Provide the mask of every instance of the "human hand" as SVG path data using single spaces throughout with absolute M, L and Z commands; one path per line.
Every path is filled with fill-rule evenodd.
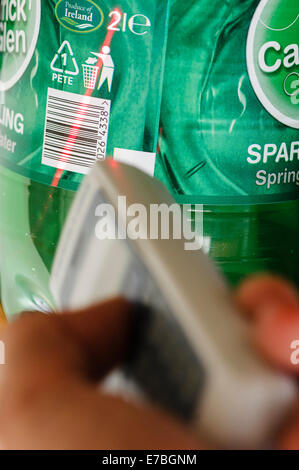
M 26 314 L 0 332 L 0 339 L 5 342 L 7 365 L 0 369 L 0 447 L 7 449 L 194 449 L 203 447 L 188 428 L 162 411 L 150 405 L 136 405 L 99 390 L 98 381 L 125 359 L 130 339 L 130 332 L 132 320 L 132 306 L 126 301 L 117 299 L 80 313 L 48 316 L 36 313 Z M 275 366 L 294 374 L 298 374 L 298 368 L 290 363 L 290 344 L 299 332 L 298 296 L 296 291 L 282 281 L 269 277 L 249 279 L 241 285 L 237 293 L 237 301 L 240 307 L 251 319 L 253 340 L 265 358 Z M 299 410 L 295 409 L 278 441 L 278 448 L 299 448 Z
M 138 405 L 110 395 L 99 389 L 98 382 L 125 358 L 129 341 L 132 307 L 126 300 L 117 299 L 75 314 L 48 315 L 34 313 L 24 314 L 12 323 L 0 329 L 0 338 L 5 344 L 6 365 L 0 367 L 0 449 L 83 449 L 195 449 L 200 445 L 192 434 L 191 430 L 162 411 L 152 406 Z

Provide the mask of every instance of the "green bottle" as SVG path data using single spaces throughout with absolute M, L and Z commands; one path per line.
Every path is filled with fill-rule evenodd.
M 0 2 L 0 267 L 1 303 L 8 318 L 25 310 L 53 311 L 55 307 L 49 288 L 49 275 L 58 239 L 76 190 L 94 162 L 109 157 L 126 162 L 130 156 L 153 174 L 155 163 L 169 10 L 168 0 L 153 0 L 146 2 L 139 0 L 120 0 L 117 4 L 110 0 L 26 0 L 19 2 L 9 0 Z
M 9 170 L 4 167 L 0 167 L 0 248 L 1 298 L 2 306 L 7 317 L 18 312 L 37 310 L 47 313 L 55 309 L 54 303 L 48 286 L 49 282 L 49 274 L 58 239 L 64 224 L 65 219 L 75 193 L 71 191 L 58 188 L 52 188 L 46 185 L 32 180 Z
M 269 271 L 283 275 L 299 284 L 299 254 L 298 247 L 299 225 L 299 50 L 299 0 L 213 0 L 187 1 L 173 0 L 171 12 L 161 119 L 160 153 L 155 175 L 164 181 L 180 203 L 203 204 L 204 247 L 218 263 L 233 284 L 248 274 Z

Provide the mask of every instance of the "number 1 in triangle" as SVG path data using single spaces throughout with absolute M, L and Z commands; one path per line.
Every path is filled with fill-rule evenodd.
M 56 72 L 74 76 L 79 74 L 79 69 L 70 44 L 68 41 L 64 41 L 59 49 L 55 55 L 51 64 L 51 69 Z

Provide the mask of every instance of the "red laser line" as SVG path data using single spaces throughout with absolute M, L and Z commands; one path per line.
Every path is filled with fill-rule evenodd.
M 88 108 L 88 103 L 81 103 L 78 111 L 75 118 L 75 122 L 79 120 L 79 124 L 74 124 L 72 127 L 68 138 L 59 161 L 67 163 L 81 127 L 80 124 L 84 119 L 86 112 Z M 111 43 L 115 30 L 110 30 L 109 27 L 113 22 L 113 18 L 108 27 L 108 31 L 104 41 L 100 49 L 100 53 L 104 46 L 110 47 Z M 52 182 L 50 186 L 57 187 L 64 171 L 64 169 L 57 169 L 54 176 Z M 86 97 L 90 97 L 93 91 L 92 89 L 88 89 L 84 95 Z M 96 67 L 101 67 L 103 59 L 99 58 Z M 121 14 L 119 10 L 115 9 L 115 10 Z
M 33 234 L 37 233 L 40 227 L 42 221 L 45 217 L 49 209 L 50 205 L 53 200 L 53 188 L 57 188 L 57 187 L 65 169 L 57 169 L 52 180 L 51 185 L 51 190 L 48 197 L 48 200 L 44 207 L 44 211 L 35 227 L 32 231 L 32 235 Z M 75 123 L 72 127 L 66 143 L 59 161 L 63 160 L 67 162 L 79 133 L 81 126 Z M 114 34 L 117 31 L 109 29 L 110 25 L 111 27 L 114 21 L 113 18 L 109 24 L 107 33 L 103 43 L 100 48 L 100 53 L 105 45 L 110 47 Z M 77 120 L 82 123 L 88 107 L 88 103 L 81 103 L 81 104 L 75 118 L 75 122 Z M 88 89 L 83 96 L 90 97 L 93 91 L 92 89 Z M 102 59 L 100 57 L 96 66 L 101 67 L 102 63 Z M 117 8 L 112 11 L 116 11 L 120 14 L 122 13 Z M 85 110 L 82 108 L 85 107 Z

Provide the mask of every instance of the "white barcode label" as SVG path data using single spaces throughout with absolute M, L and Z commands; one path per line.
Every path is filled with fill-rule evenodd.
M 96 160 L 104 160 L 106 156 L 106 151 L 109 127 L 110 109 L 111 101 L 72 93 L 49 88 L 48 92 L 42 160 L 43 164 L 64 170 L 85 174 L 87 174 L 90 168 Z

